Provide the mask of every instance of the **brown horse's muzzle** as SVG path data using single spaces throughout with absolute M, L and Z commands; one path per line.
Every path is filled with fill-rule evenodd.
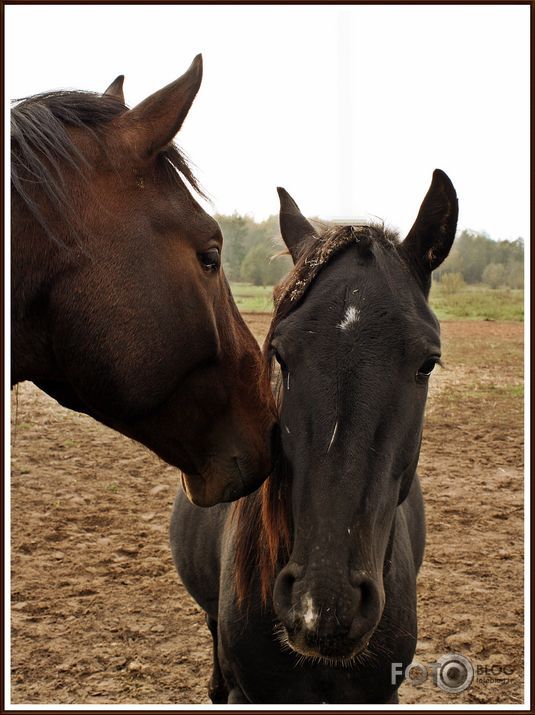
M 269 449 L 262 458 L 251 459 L 248 455 L 238 455 L 222 460 L 212 460 L 200 474 L 192 474 L 182 473 L 182 485 L 188 498 L 193 504 L 203 507 L 209 507 L 222 502 L 231 502 L 247 495 L 256 490 L 271 472 L 273 464 L 273 452 Z
M 227 481 L 222 481 L 221 475 L 190 475 L 183 473 L 181 477 L 184 490 L 188 498 L 194 505 L 202 507 L 210 507 L 220 503 L 234 501 L 250 493 L 259 487 L 267 474 L 259 478 L 246 481 L 242 479 L 238 466 L 234 475 L 230 475 Z
M 185 492 L 188 498 L 194 505 L 202 507 L 210 507 L 223 502 L 229 502 L 234 501 L 250 493 L 259 487 L 263 481 L 263 477 L 255 480 L 250 480 L 246 482 L 242 480 L 238 470 L 237 469 L 238 481 L 234 478 L 222 483 L 220 476 L 188 475 L 182 472 L 182 484 Z

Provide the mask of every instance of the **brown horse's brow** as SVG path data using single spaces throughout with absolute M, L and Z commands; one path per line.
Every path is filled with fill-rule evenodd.
M 125 112 L 125 106 L 114 97 L 86 92 L 51 92 L 33 96 L 16 102 L 11 111 L 11 145 L 12 149 L 11 178 L 13 190 L 51 240 L 63 245 L 63 241 L 55 231 L 52 216 L 60 216 L 77 244 L 83 244 L 84 230 L 67 184 L 73 179 L 66 173 L 73 174 L 82 185 L 90 186 L 87 169 L 99 160 L 103 147 L 111 164 L 124 162 L 120 143 L 114 140 L 113 120 Z M 201 196 L 206 197 L 185 156 L 176 145 L 171 144 L 156 158 L 168 180 L 184 188 L 183 179 Z M 45 212 L 35 190 L 38 185 L 49 208 Z M 83 152 L 77 145 L 72 131 L 85 138 Z

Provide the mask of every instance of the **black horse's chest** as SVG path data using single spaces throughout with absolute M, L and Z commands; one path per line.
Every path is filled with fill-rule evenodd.
M 414 639 L 397 639 L 395 632 L 380 631 L 377 635 L 376 653 L 350 664 L 335 666 L 319 663 L 304 659 L 281 644 L 274 635 L 274 618 L 268 614 L 249 614 L 246 627 L 236 627 L 240 615 L 231 608 L 220 621 L 219 660 L 230 690 L 237 687 L 242 691 L 247 702 L 259 704 L 315 704 L 322 703 L 333 704 L 386 703 L 395 701 L 399 680 L 392 682 L 391 661 L 403 663 L 403 669 L 410 664 L 413 656 L 416 630 L 414 622 Z M 391 659 L 377 656 L 385 653 L 392 653 Z

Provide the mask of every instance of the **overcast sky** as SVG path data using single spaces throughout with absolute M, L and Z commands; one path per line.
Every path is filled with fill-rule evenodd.
M 164 6 L 160 5 L 5 6 L 6 24 L 6 91 L 9 99 L 61 87 L 101 91 L 119 74 L 125 74 L 126 101 L 131 107 L 184 72 L 197 52 L 203 52 L 205 79 L 177 141 L 198 168 L 199 179 L 214 201 L 209 212 L 248 213 L 261 220 L 279 209 L 275 186 L 282 185 L 294 196 L 304 213 L 328 219 L 376 216 L 405 233 L 412 223 L 436 166 L 446 171 L 456 187 L 460 203 L 460 227 L 486 231 L 494 238 L 529 237 L 529 6 Z

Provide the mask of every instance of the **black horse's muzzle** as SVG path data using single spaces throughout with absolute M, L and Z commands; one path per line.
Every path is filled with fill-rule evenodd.
M 328 572 L 315 576 L 291 561 L 280 573 L 276 581 L 274 592 L 274 605 L 276 613 L 287 634 L 288 645 L 303 655 L 316 656 L 328 659 L 345 659 L 352 658 L 365 649 L 382 615 L 384 601 L 373 579 L 361 571 L 348 580 Z

